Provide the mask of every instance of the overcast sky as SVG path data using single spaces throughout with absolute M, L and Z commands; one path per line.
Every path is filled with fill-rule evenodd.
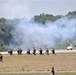
M 0 19 L 1 17 L 13 19 L 14 18 L 24 18 L 22 17 L 30 18 L 34 16 L 35 15 L 37 15 L 43 13 L 57 15 L 64 15 L 68 13 L 70 11 L 75 11 L 76 9 L 76 0 L 0 0 Z

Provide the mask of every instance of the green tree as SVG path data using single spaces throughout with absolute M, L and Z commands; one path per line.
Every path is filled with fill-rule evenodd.
M 46 14 L 42 13 L 42 14 L 34 16 L 34 19 L 36 22 L 45 24 L 47 20 L 48 21 L 52 21 L 52 22 L 57 20 L 58 19 L 62 17 L 62 15 L 60 15 L 54 16 L 50 14 Z
M 71 18 L 76 18 L 76 11 L 72 11 L 74 12 L 69 12 L 66 16 L 70 17 Z
M 12 22 L 9 20 L 4 19 L 6 18 L 1 18 L 0 21 L 0 38 L 5 44 L 9 44 L 9 42 L 12 36 L 13 26 Z

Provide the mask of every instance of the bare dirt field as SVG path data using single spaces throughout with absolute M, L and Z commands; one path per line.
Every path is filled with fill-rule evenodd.
M 56 53 L 56 55 L 51 55 L 53 54 L 48 55 L 44 54 L 45 55 L 38 55 L 40 54 L 34 55 L 11 55 L 13 56 L 8 55 L 4 55 L 3 62 L 0 62 L 0 75 L 4 75 L 3 73 L 6 73 L 5 75 L 6 75 L 8 74 L 6 72 L 13 73 L 17 72 L 22 73 L 24 73 L 20 75 L 24 75 L 26 72 L 26 75 L 50 75 L 51 69 L 53 67 L 54 67 L 56 72 L 63 72 L 68 71 L 66 72 L 70 71 L 68 72 L 74 72 L 72 71 L 76 72 L 76 53 L 75 52 L 73 53 Z M 55 74 L 58 75 L 76 75 L 76 73 L 74 74 Z M 16 75 L 14 74 L 9 74 L 7 75 Z M 43 73 L 40 73 L 41 72 Z

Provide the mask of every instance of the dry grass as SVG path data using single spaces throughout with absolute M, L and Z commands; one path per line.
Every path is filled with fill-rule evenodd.
M 3 62 L 0 62 L 0 72 L 18 72 L 33 71 L 50 71 L 52 66 L 54 66 L 56 71 L 76 71 L 76 54 L 59 54 L 55 55 L 35 55 L 37 56 L 31 55 L 25 55 L 19 56 L 21 55 L 17 56 L 19 55 L 8 56 L 4 56 Z

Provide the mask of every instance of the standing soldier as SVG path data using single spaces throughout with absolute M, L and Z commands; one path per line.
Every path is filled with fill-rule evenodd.
M 47 55 L 49 55 L 49 51 L 47 47 L 46 51 Z
M 55 75 L 54 67 L 52 67 L 51 74 L 51 75 Z
M 44 54 L 43 53 L 43 51 L 40 47 L 40 55 Z
M 53 47 L 52 54 L 55 54 L 55 49 Z
M 19 56 L 19 47 L 17 51 L 17 52 Z
M 22 55 L 22 51 L 23 51 L 20 47 L 19 54 Z
M 33 54 L 36 55 L 36 51 L 35 47 L 33 47 L 34 51 L 33 49 Z
M 2 59 L 3 61 L 3 56 L 4 55 L 0 54 L 0 61 L 3 62 Z
M 22 55 L 22 49 L 20 48 L 19 47 L 17 51 L 18 55 Z

